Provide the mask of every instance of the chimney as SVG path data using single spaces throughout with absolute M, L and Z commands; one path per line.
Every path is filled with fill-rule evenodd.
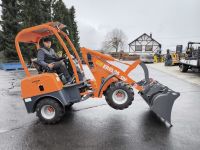
M 150 36 L 152 39 L 152 33 L 150 31 Z

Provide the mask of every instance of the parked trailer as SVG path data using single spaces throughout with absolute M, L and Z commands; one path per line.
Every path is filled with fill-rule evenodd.
M 186 56 L 180 60 L 180 65 L 179 65 L 181 73 L 182 72 L 187 72 L 189 68 L 190 69 L 196 72 L 199 72 L 200 70 L 200 42 L 188 42 L 187 50 L 186 52 Z

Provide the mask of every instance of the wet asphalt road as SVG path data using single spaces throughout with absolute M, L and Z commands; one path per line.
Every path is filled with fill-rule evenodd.
M 173 90 L 181 92 L 181 95 L 175 102 L 172 113 L 172 121 L 173 127 L 169 128 L 164 124 L 150 111 L 148 106 L 137 93 L 133 104 L 127 109 L 122 111 L 113 109 L 108 106 L 103 98 L 102 99 L 88 100 L 74 105 L 71 111 L 70 109 L 65 116 L 63 121 L 55 125 L 44 125 L 39 122 L 35 114 L 27 114 L 23 102 L 20 98 L 19 77 L 20 79 L 23 75 L 20 71 L 16 72 L 5 72 L 0 70 L 0 150 L 18 150 L 22 149 L 26 150 L 33 149 L 42 150 L 46 149 L 50 150 L 59 149 L 59 150 L 64 149 L 70 150 L 71 149 L 81 150 L 85 149 L 89 150 L 98 149 L 100 150 L 105 149 L 126 149 L 130 150 L 134 149 L 139 150 L 147 149 L 176 150 L 195 150 L 199 149 L 200 143 L 200 86 L 185 81 L 156 70 L 150 68 L 150 75 L 157 80 L 173 89 Z

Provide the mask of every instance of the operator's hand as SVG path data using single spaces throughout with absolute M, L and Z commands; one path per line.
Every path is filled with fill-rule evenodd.
M 51 69 L 55 66 L 53 65 L 55 64 L 51 63 L 47 65 L 49 66 L 48 67 Z

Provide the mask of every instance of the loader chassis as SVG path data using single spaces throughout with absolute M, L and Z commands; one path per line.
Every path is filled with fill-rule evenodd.
M 179 97 L 180 93 L 176 92 L 161 84 L 157 81 L 149 78 L 149 74 L 147 66 L 139 60 L 137 60 L 131 64 L 119 61 L 110 56 L 98 52 L 87 48 L 81 48 L 82 58 L 91 71 L 95 79 L 86 79 L 80 58 L 74 46 L 68 36 L 62 30 L 65 26 L 58 22 L 50 22 L 48 23 L 22 30 L 16 37 L 15 42 L 17 52 L 20 60 L 25 72 L 26 76 L 21 82 L 21 95 L 24 101 L 27 111 L 30 113 L 36 112 L 36 114 L 43 123 L 54 124 L 60 121 L 66 112 L 66 108 L 71 106 L 75 103 L 91 98 L 99 98 L 104 96 L 107 102 L 112 108 L 121 110 L 125 109 L 131 105 L 134 99 L 134 89 L 137 90 L 142 97 L 147 103 L 152 111 L 171 125 L 171 112 L 174 101 Z M 35 43 L 37 48 L 39 48 L 39 42 L 44 37 L 50 36 L 55 35 L 59 41 L 67 56 L 72 69 L 76 81 L 72 84 L 63 84 L 62 80 L 58 74 L 48 72 L 35 75 L 31 75 L 23 59 L 19 45 L 20 42 L 29 43 Z M 129 76 L 130 72 L 140 65 L 144 71 L 144 79 L 138 82 L 134 81 L 132 77 Z M 113 65 L 111 62 L 116 62 L 127 66 L 127 69 L 124 71 L 118 66 Z M 74 58 L 72 58 L 71 54 L 63 39 L 66 40 L 74 54 Z M 65 38 L 61 38 L 62 35 Z

